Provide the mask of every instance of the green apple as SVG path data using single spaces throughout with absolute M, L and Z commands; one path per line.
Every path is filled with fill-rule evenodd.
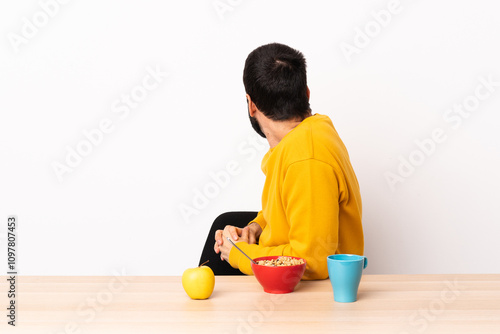
M 195 299 L 206 299 L 210 297 L 214 289 L 215 283 L 215 277 L 213 272 L 211 268 L 207 266 L 201 265 L 196 268 L 190 268 L 184 271 L 182 278 L 182 284 L 184 289 L 190 298 Z

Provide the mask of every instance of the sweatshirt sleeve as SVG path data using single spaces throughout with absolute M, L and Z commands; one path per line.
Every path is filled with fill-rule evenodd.
M 286 172 L 281 189 L 281 201 L 284 208 L 289 226 L 288 238 L 290 243 L 269 247 L 254 244 L 250 245 L 245 242 L 239 242 L 238 246 L 252 258 L 275 255 L 295 256 L 304 258 L 308 262 L 303 279 L 323 279 L 328 277 L 327 263 L 326 259 L 327 255 L 335 254 L 338 244 L 339 212 L 339 184 L 334 169 L 324 162 L 313 159 L 309 159 L 292 164 Z M 238 250 L 233 248 L 230 253 L 229 261 L 232 266 L 239 269 L 246 274 L 252 274 L 250 261 L 240 254 Z
M 251 221 L 248 225 L 255 222 L 256 223 L 260 226 L 263 231 L 264 229 L 264 228 L 267 224 L 263 216 L 262 210 L 258 212 L 258 214 L 255 219 Z

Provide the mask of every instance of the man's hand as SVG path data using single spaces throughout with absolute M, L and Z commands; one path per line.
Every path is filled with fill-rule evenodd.
M 226 226 L 224 230 L 217 230 L 215 234 L 215 241 L 214 250 L 216 253 L 221 255 L 221 260 L 228 260 L 230 251 L 233 246 L 231 243 L 226 240 L 226 237 L 230 237 L 234 242 L 241 241 L 247 242 L 249 244 L 256 244 L 262 232 L 261 226 L 256 223 L 252 223 L 244 228 L 239 228 L 231 225 Z
M 245 227 L 249 229 L 249 244 L 254 244 L 258 243 L 260 236 L 262 232 L 262 229 L 258 223 L 253 222 Z

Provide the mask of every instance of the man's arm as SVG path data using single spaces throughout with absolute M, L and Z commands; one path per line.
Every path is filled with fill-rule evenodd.
M 221 253 L 221 260 L 228 260 L 229 254 L 232 247 L 232 243 L 226 243 L 224 246 L 225 238 L 230 237 L 235 241 L 244 241 L 249 244 L 256 244 L 258 241 L 263 229 L 261 226 L 265 226 L 267 224 L 263 218 L 262 211 L 260 211 L 255 219 L 248 224 L 245 228 L 240 228 L 233 226 L 228 225 L 222 230 L 217 230 L 215 233 L 215 241 L 214 250 L 217 254 Z
M 307 268 L 303 279 L 322 279 L 328 277 L 326 257 L 335 253 L 338 245 L 339 209 L 339 184 L 336 173 L 330 165 L 314 159 L 309 159 L 292 164 L 287 170 L 282 189 L 282 204 L 285 210 L 287 220 L 290 226 L 288 237 L 290 243 L 270 247 L 266 247 L 239 242 L 238 246 L 252 258 L 263 256 L 280 255 L 303 257 L 307 262 Z M 232 266 L 239 269 L 246 274 L 252 274 L 250 262 L 235 249 L 230 249 L 229 261 Z
M 263 214 L 262 210 L 258 212 L 258 214 L 255 219 L 250 222 L 249 225 L 250 225 L 253 223 L 255 223 L 259 225 L 261 229 L 260 228 L 261 233 L 262 231 L 265 227 L 267 224 L 263 216 Z

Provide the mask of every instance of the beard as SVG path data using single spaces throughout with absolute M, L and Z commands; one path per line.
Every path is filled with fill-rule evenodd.
M 260 125 L 255 117 L 251 117 L 250 114 L 248 107 L 248 104 L 249 102 L 247 98 L 247 106 L 248 114 L 252 128 L 258 133 L 261 137 L 266 138 L 266 137 L 261 128 Z
M 250 124 L 251 122 L 252 127 L 261 137 L 266 138 L 266 137 L 262 130 L 258 121 L 255 117 L 251 117 L 249 113 Z

